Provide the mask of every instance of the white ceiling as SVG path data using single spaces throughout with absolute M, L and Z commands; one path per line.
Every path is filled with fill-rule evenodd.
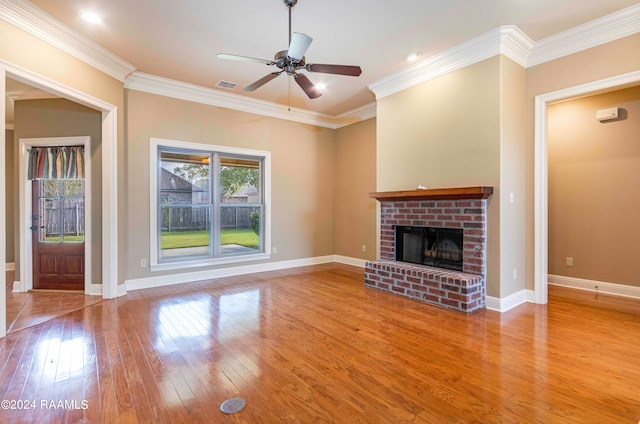
M 317 73 L 306 73 L 314 83 L 324 82 L 327 86 L 322 97 L 311 101 L 290 78 L 283 75 L 252 93 L 244 93 L 241 89 L 275 69 L 259 64 L 217 59 L 216 54 L 221 52 L 270 59 L 277 51 L 286 49 L 288 42 L 288 11 L 283 0 L 39 0 L 31 0 L 34 4 L 69 27 L 81 33 L 136 67 L 140 72 L 211 88 L 221 79 L 240 84 L 232 93 L 334 116 L 373 102 L 375 98 L 366 86 L 410 65 L 403 59 L 409 52 L 419 52 L 424 59 L 503 25 L 514 25 L 536 41 L 638 3 L 634 0 L 414 0 L 395 1 L 365 0 L 299 0 L 292 13 L 293 31 L 306 33 L 314 39 L 306 55 L 308 63 L 359 65 L 364 70 L 360 77 L 337 76 Z M 93 25 L 81 20 L 80 13 L 87 9 L 102 15 L 103 24 Z

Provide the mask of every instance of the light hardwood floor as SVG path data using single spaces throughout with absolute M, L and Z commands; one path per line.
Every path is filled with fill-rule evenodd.
M 0 409 L 0 422 L 185 423 L 639 423 L 640 417 L 640 302 L 550 287 L 550 302 L 546 306 L 527 304 L 503 314 L 485 310 L 469 315 L 440 309 L 409 299 L 363 287 L 363 270 L 343 265 L 330 264 L 130 292 L 126 297 L 105 301 L 8 335 L 0 344 L 0 399 L 35 401 L 35 408 L 20 411 Z M 222 401 L 241 396 L 248 403 L 242 412 L 226 416 L 218 410 Z M 40 401 L 76 401 L 77 409 L 45 408 Z
M 7 332 L 10 333 L 47 321 L 51 319 L 102 301 L 102 296 L 86 295 L 81 293 L 65 292 L 24 292 L 16 293 L 12 292 L 14 277 L 14 272 L 10 271 L 6 273 L 6 311 Z

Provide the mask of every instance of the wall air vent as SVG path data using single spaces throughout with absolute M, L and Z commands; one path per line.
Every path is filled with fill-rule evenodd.
M 229 90 L 234 90 L 239 84 L 237 83 L 221 80 L 215 84 L 215 87 L 224 89 Z

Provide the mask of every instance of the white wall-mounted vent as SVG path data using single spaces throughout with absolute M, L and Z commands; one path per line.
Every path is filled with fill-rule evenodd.
M 618 118 L 618 111 L 619 111 L 618 107 L 614 107 L 612 108 L 602 109 L 596 111 L 596 118 L 600 121 L 606 121 L 616 119 Z
M 219 80 L 215 85 L 216 88 L 222 88 L 228 90 L 233 90 L 240 84 L 236 83 L 223 80 Z

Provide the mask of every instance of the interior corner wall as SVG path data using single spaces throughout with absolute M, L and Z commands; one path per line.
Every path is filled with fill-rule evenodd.
M 267 151 L 271 152 L 271 174 L 272 246 L 277 247 L 277 254 L 272 255 L 270 262 L 334 255 L 334 230 L 333 226 L 336 130 L 283 120 L 126 89 L 127 119 L 126 161 L 127 173 L 127 207 L 126 248 L 129 253 L 126 259 L 127 280 L 174 274 L 185 271 L 151 272 L 148 267 L 140 268 L 141 259 L 149 259 L 150 253 L 149 219 L 150 213 L 149 183 L 150 173 L 150 137 Z M 238 266 L 227 263 L 224 267 Z
M 525 101 L 526 85 L 526 69 L 505 56 L 501 56 L 501 129 L 500 192 L 494 192 L 493 196 L 501 196 L 500 229 L 500 250 L 501 254 L 500 263 L 500 279 L 501 283 L 500 292 L 498 297 L 503 298 L 521 291 L 525 288 L 525 199 L 526 105 Z
M 527 78 L 526 101 L 527 106 L 526 115 L 527 138 L 526 143 L 526 215 L 525 219 L 526 231 L 526 288 L 533 290 L 535 285 L 534 276 L 534 224 L 535 220 L 534 209 L 534 194 L 535 180 L 534 169 L 535 147 L 535 97 L 541 95 L 621 75 L 640 70 L 640 33 L 633 35 L 545 63 L 527 69 Z
M 14 149 L 14 130 L 5 130 L 5 169 L 6 199 L 6 209 L 5 213 L 6 219 L 6 263 L 15 263 L 14 240 L 15 234 L 14 230 L 17 226 L 17 222 L 14 221 Z
M 13 141 L 14 149 L 14 206 L 15 217 L 18 217 L 20 204 L 18 197 L 19 189 L 19 153 L 18 144 L 20 139 L 27 138 L 90 136 L 91 140 L 91 157 L 92 209 L 91 224 L 91 253 L 92 273 L 91 280 L 92 284 L 100 284 L 102 280 L 102 198 L 100 194 L 102 190 L 101 178 L 102 172 L 102 118 L 101 113 L 65 99 L 46 99 L 42 100 L 23 100 L 15 101 L 14 133 L 15 137 Z M 19 246 L 19 232 L 15 232 L 15 246 Z M 22 277 L 16 268 L 16 280 Z M 16 250 L 15 259 L 19 260 L 20 252 Z
M 376 241 L 377 237 L 376 224 L 376 200 L 368 197 L 368 193 L 376 191 L 376 119 L 372 118 L 361 122 L 340 128 L 336 132 L 336 168 L 334 186 L 334 228 L 335 254 L 342 256 L 367 260 L 376 260 Z
M 487 296 L 500 297 L 500 229 L 501 81 L 501 56 L 496 56 L 377 100 L 377 144 L 376 148 L 377 164 L 377 191 L 412 190 L 420 184 L 429 188 L 439 188 L 473 186 L 493 186 L 494 194 L 488 198 L 487 249 Z
M 548 111 L 548 138 L 549 254 L 549 274 L 640 287 L 640 243 L 640 219 L 640 191 L 636 190 L 640 174 L 640 86 L 549 105 Z M 600 122 L 596 119 L 596 110 L 619 107 L 620 119 Z M 573 266 L 566 266 L 566 257 L 573 258 Z

